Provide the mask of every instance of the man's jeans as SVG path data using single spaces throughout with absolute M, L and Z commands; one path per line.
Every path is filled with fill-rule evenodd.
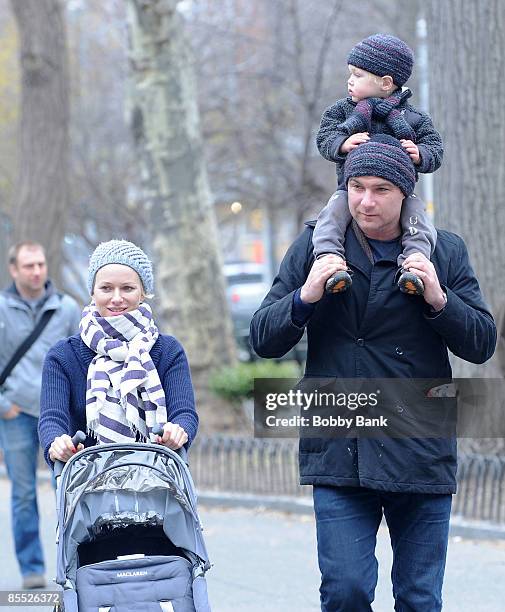
M 21 412 L 16 418 L 8 420 L 0 418 L 0 441 L 8 474 L 12 484 L 12 500 L 11 505 L 13 530 L 17 559 L 23 576 L 30 574 L 44 574 L 44 563 L 42 549 L 39 534 L 39 519 L 36 494 L 36 468 L 39 449 L 39 442 L 37 430 L 38 419 Z
M 321 597 L 321 611 L 326 612 L 371 612 L 378 575 L 378 563 L 375 556 L 376 536 L 382 517 L 383 511 L 389 529 L 393 553 L 392 578 L 396 612 L 436 612 L 442 609 L 442 588 L 448 539 L 449 523 L 452 496 L 447 494 L 442 495 L 415 493 L 391 493 L 356 487 L 314 486 L 314 506 L 316 519 L 319 565 L 322 576 L 320 591 Z

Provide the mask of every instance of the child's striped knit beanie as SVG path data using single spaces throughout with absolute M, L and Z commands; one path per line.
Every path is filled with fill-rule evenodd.
M 375 34 L 358 43 L 350 52 L 348 58 L 348 64 L 358 67 L 380 77 L 390 75 L 393 79 L 394 84 L 399 87 L 403 86 L 410 76 L 412 72 L 414 60 L 413 52 L 406 43 L 394 36 L 383 34 Z

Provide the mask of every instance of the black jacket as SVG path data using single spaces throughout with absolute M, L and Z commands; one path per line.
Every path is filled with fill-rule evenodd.
M 492 356 L 496 342 L 496 328 L 469 262 L 466 247 L 462 239 L 453 233 L 439 230 L 436 248 L 432 258 L 439 279 L 447 294 L 447 305 L 441 312 L 434 314 L 422 298 L 401 293 L 395 285 L 396 257 L 378 261 L 372 266 L 349 226 L 346 236 L 346 262 L 354 272 L 352 288 L 343 294 L 326 295 L 318 302 L 307 326 L 308 347 L 305 377 L 370 378 L 447 378 L 452 375 L 447 350 L 470 362 L 482 363 Z M 307 439 L 300 440 L 300 478 L 302 484 L 325 484 L 341 486 L 364 486 L 380 490 L 443 493 L 455 493 L 456 439 Z M 301 339 L 304 330 L 292 322 L 292 304 L 295 290 L 303 285 L 313 262 L 312 245 L 313 223 L 309 223 L 287 252 L 273 286 L 251 321 L 251 343 L 261 357 L 281 357 Z

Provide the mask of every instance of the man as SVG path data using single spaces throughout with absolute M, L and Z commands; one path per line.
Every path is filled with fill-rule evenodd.
M 412 296 L 399 292 L 394 281 L 397 255 L 401 252 L 400 214 L 403 199 L 414 192 L 415 174 L 412 161 L 393 137 L 379 135 L 349 153 L 344 170 L 349 206 L 353 221 L 346 234 L 345 248 L 347 264 L 353 272 L 353 287 L 343 294 L 325 295 L 325 281 L 344 265 L 326 258 L 314 261 L 312 253 L 312 235 L 314 223 L 310 223 L 289 249 L 271 289 L 251 322 L 251 341 L 256 352 L 262 357 L 280 357 L 296 344 L 307 327 L 308 347 L 305 377 L 370 378 L 449 378 L 451 373 L 447 349 L 464 359 L 479 364 L 492 357 L 496 342 L 496 329 L 471 267 L 463 240 L 455 234 L 440 230 L 432 261 L 417 253 L 408 257 L 403 265 L 421 278 L 425 287 L 424 296 Z M 392 581 L 397 610 L 432 612 L 441 610 L 441 594 L 447 546 L 451 497 L 456 488 L 456 441 L 452 439 L 383 438 L 379 439 L 305 438 L 300 439 L 300 483 L 313 485 L 321 582 L 321 607 L 323 611 L 370 612 L 377 580 L 377 561 L 374 554 L 377 530 L 384 514 L 389 528 L 393 551 Z
M 14 283 L 0 294 L 0 372 L 4 371 L 11 358 L 47 311 L 54 311 L 45 327 L 8 376 L 0 390 L 0 442 L 8 474 L 12 484 L 12 522 L 16 553 L 23 580 L 22 588 L 40 588 L 45 586 L 44 562 L 39 533 L 39 523 L 36 493 L 36 470 L 39 448 L 37 428 L 38 422 L 42 366 L 47 351 L 57 341 L 76 332 L 80 319 L 80 309 L 71 297 L 58 294 L 48 278 L 44 249 L 40 244 L 32 242 L 22 242 L 12 247 L 9 252 L 9 271 Z

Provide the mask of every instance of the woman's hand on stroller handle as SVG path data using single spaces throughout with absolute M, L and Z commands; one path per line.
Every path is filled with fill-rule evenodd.
M 48 453 L 49 457 L 54 463 L 54 473 L 55 477 L 60 475 L 64 464 L 77 452 L 84 449 L 83 443 L 86 439 L 86 435 L 81 431 L 77 431 L 72 438 L 66 434 L 56 437 L 50 445 Z M 168 422 L 163 425 L 157 424 L 152 430 L 156 437 L 155 442 L 175 451 L 179 451 L 184 460 L 186 456 L 186 450 L 184 446 L 188 440 L 188 436 L 184 428 L 175 423 Z
M 188 436 L 185 430 L 180 425 L 171 422 L 167 422 L 162 427 L 160 423 L 157 428 L 153 428 L 153 432 L 156 436 L 155 442 L 163 445 L 172 450 L 179 450 L 188 440 Z
M 57 461 L 66 462 L 77 452 L 83 449 L 84 445 L 79 441 L 83 438 L 79 435 L 83 432 L 79 432 L 72 438 L 66 434 L 56 437 L 51 444 L 48 453 L 49 457 L 53 462 Z

